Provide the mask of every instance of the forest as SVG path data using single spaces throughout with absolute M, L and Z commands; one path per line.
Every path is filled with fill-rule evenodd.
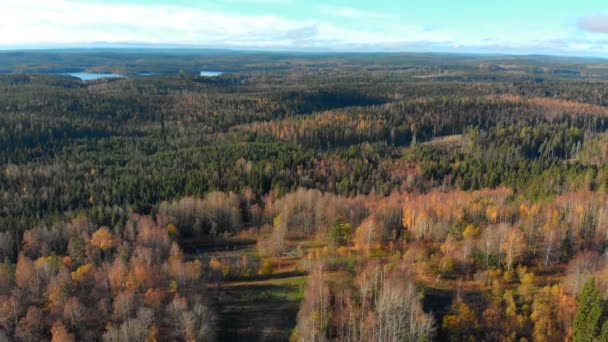
M 121 51 L 51 50 L 43 52 L 0 52 L 0 341 L 432 341 L 608 341 L 608 61 L 542 56 L 487 56 L 434 54 L 312 54 L 209 51 Z M 81 81 L 66 72 L 111 72 L 125 77 Z M 222 71 L 220 76 L 199 76 L 202 70 Z

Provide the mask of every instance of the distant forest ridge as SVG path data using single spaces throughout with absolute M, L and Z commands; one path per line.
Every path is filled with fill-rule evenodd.
M 536 76 L 605 79 L 608 75 L 608 59 L 534 55 L 496 55 L 474 54 L 432 53 L 333 53 L 279 51 L 275 52 L 182 48 L 90 48 L 23 50 L 0 50 L 0 74 L 17 73 L 108 72 L 126 75 L 139 75 L 143 73 L 156 73 L 164 75 L 181 73 L 194 74 L 204 70 L 220 70 L 226 72 L 262 72 L 301 70 L 313 71 L 330 70 L 352 71 L 361 68 L 365 71 L 374 72 L 397 72 L 412 76 L 431 77 L 436 74 L 423 73 L 429 69 L 435 70 L 437 75 L 450 76 L 474 75 L 480 72 L 489 73 L 498 77 L 518 78 Z

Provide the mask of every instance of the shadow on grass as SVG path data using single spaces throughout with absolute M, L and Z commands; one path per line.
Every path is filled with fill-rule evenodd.
M 277 280 L 295 277 L 299 277 L 307 275 L 307 273 L 302 271 L 292 271 L 288 272 L 276 273 L 268 275 L 256 275 L 245 277 L 231 277 L 225 280 L 227 281 L 232 282 L 247 282 L 262 281 Z
M 277 285 L 252 285 L 244 284 L 211 290 L 210 295 L 216 298 L 219 317 L 218 332 L 218 341 L 287 341 L 295 325 L 300 301 L 297 294 L 300 290 L 299 286 Z

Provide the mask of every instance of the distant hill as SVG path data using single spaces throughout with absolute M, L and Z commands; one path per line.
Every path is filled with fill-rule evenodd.
M 183 47 L 165 47 L 133 46 L 131 47 L 109 47 L 32 50 L 10 50 L 0 51 L 0 73 L 52 73 L 75 72 L 111 72 L 126 75 L 135 75 L 143 73 L 174 74 L 182 73 L 197 74 L 202 70 L 218 70 L 226 72 L 286 71 L 352 70 L 356 69 L 373 72 L 383 72 L 408 71 L 412 76 L 425 77 L 432 75 L 452 79 L 455 72 L 459 78 L 470 79 L 484 78 L 489 75 L 493 77 L 546 79 L 553 77 L 606 79 L 608 75 L 608 59 L 533 55 L 489 55 L 422 53 L 341 53 L 295 52 L 284 51 L 274 52 L 206 49 Z

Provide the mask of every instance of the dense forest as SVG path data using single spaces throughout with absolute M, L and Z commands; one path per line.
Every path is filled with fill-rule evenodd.
M 602 60 L 531 56 L 516 57 L 416 54 L 260 54 L 213 51 L 86 51 L 0 52 L 0 209 L 0 341 L 215 341 L 249 340 L 334 341 L 608 341 L 608 74 L 608 62 Z M 81 81 L 65 72 L 113 72 L 126 77 Z M 218 77 L 199 76 L 201 70 L 223 71 Z

